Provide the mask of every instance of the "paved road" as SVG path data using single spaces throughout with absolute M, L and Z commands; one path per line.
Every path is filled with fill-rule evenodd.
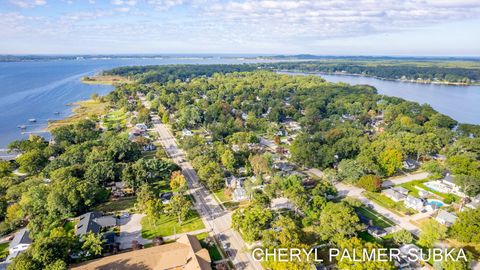
M 402 184 L 406 183 L 411 181 L 424 179 L 428 177 L 430 175 L 426 172 L 420 172 L 422 173 L 408 174 L 402 177 L 398 177 L 387 179 L 386 180 L 382 182 L 382 187 L 384 187 L 384 188 Z
M 160 123 L 160 118 L 154 114 L 153 119 L 155 123 L 153 128 L 159 135 L 159 141 L 173 161 L 180 166 L 185 177 L 188 183 L 190 195 L 194 198 L 194 204 L 206 227 L 219 237 L 222 245 L 228 247 L 227 254 L 233 263 L 236 269 L 242 270 L 245 269 L 251 269 L 258 270 L 263 269 L 258 261 L 254 261 L 250 253 L 246 249 L 246 244 L 237 232 L 231 229 L 231 214 L 223 209 L 204 186 L 200 183 L 195 171 L 189 162 L 182 162 L 185 158 L 184 152 L 178 147 L 175 139 L 168 128 L 164 125 Z M 149 108 L 150 104 L 141 96 L 140 97 L 146 107 Z

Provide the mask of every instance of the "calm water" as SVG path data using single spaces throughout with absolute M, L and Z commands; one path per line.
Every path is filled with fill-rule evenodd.
M 105 94 L 112 90 L 112 86 L 100 85 L 87 85 L 80 82 L 81 77 L 94 74 L 102 70 L 120 66 L 137 65 L 168 64 L 235 64 L 247 62 L 247 60 L 241 60 L 220 58 L 196 59 L 177 59 L 173 58 L 163 59 L 137 58 L 133 59 L 71 60 L 24 62 L 0 63 L 0 149 L 5 147 L 10 141 L 21 138 L 28 138 L 29 134 L 33 133 L 45 136 L 44 130 L 49 120 L 63 118 L 71 114 L 71 107 L 66 104 L 87 99 L 94 93 Z M 19 125 L 27 125 L 26 131 L 22 134 Z M 38 121 L 34 123 L 29 122 L 32 117 Z
M 389 81 L 366 77 L 343 75 L 317 74 L 331 82 L 343 82 L 351 84 L 366 84 L 374 86 L 380 94 L 398 97 L 411 101 L 430 104 L 434 109 L 462 123 L 480 124 L 480 86 L 460 86 L 429 84 L 422 84 L 393 81 Z
M 33 133 L 42 135 L 48 120 L 63 118 L 71 114 L 71 107 L 66 105 L 72 102 L 88 99 L 94 93 L 105 94 L 112 90 L 112 86 L 98 85 L 85 85 L 80 82 L 80 78 L 87 75 L 92 75 L 102 70 L 120 66 L 135 65 L 168 64 L 235 64 L 248 62 L 244 60 L 228 59 L 223 58 L 203 59 L 136 59 L 83 60 L 79 61 L 70 60 L 51 61 L 0 63 L 0 148 L 4 148 L 10 141 L 21 138 L 27 138 L 29 134 Z M 387 95 L 395 96 L 422 103 L 427 103 L 437 110 L 461 122 L 480 124 L 480 86 L 471 86 L 465 87 L 457 86 L 429 85 L 378 80 L 373 78 L 339 75 L 328 75 L 320 74 L 329 81 L 336 82 L 340 81 L 352 84 L 368 84 L 377 88 L 379 93 Z M 22 134 L 19 125 L 27 125 L 26 132 Z M 34 123 L 28 122 L 29 118 L 34 118 L 38 121 Z

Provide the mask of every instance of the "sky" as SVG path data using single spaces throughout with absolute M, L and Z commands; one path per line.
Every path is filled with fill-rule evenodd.
M 275 0 L 57 0 L 0 0 L 0 54 L 189 54 L 193 53 L 212 54 L 285 54 L 429 56 L 480 56 L 480 0 Z

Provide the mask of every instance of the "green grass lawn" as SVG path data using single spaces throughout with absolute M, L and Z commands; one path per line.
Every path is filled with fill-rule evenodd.
M 132 208 L 133 208 L 136 201 L 136 197 L 130 197 L 126 198 L 114 201 L 109 201 L 101 204 L 95 207 L 94 206 L 94 210 L 108 213 L 109 212 L 115 212 L 128 210 Z
M 452 194 L 447 194 L 443 193 L 433 190 L 423 184 L 426 182 L 431 181 L 431 179 L 425 179 L 423 180 L 419 180 L 413 181 L 399 185 L 409 190 L 411 195 L 416 196 L 414 197 L 419 197 L 418 192 L 419 190 L 414 186 L 417 186 L 436 195 L 447 204 L 454 202 L 458 202 L 460 201 L 460 197 L 456 195 Z
M 377 242 L 377 240 L 374 236 L 370 235 L 367 231 L 362 231 L 357 234 L 359 238 L 365 241 L 375 243 Z
M 211 260 L 214 261 L 222 260 L 223 259 L 220 251 L 217 245 L 211 246 L 207 244 L 204 240 L 205 240 L 205 238 L 209 236 L 208 233 L 203 233 L 196 235 L 197 238 L 200 242 L 203 248 L 205 248 L 208 250 Z
M 372 220 L 374 226 L 379 226 L 377 227 L 385 228 L 393 226 L 395 226 L 395 223 L 390 220 L 374 210 L 366 207 L 359 207 L 355 209 L 357 212 L 361 214 L 365 217 L 371 220 Z
M 151 239 L 156 236 L 168 236 L 180 233 L 184 233 L 198 230 L 206 228 L 198 214 L 195 210 L 190 210 L 188 218 L 180 225 L 175 217 L 171 217 L 167 215 L 163 215 L 156 223 L 152 221 L 147 217 L 143 218 L 141 222 L 142 226 L 142 237 L 149 239 Z
M 220 204 L 221 203 L 227 202 L 232 200 L 231 196 L 230 196 L 226 194 L 224 189 L 221 189 L 213 193 L 217 196 L 216 197 L 220 200 Z
M 4 243 L 0 244 L 0 258 L 5 258 L 7 257 L 9 253 L 8 249 L 9 245 L 9 242 Z
M 404 202 L 395 202 L 389 198 L 379 193 L 365 191 L 363 194 L 368 198 L 378 204 L 392 211 L 401 216 L 408 215 L 415 212 L 414 211 L 414 210 L 409 209 L 402 203 Z
M 116 110 L 114 111 L 108 112 L 103 120 L 103 124 L 106 128 L 110 129 L 111 128 L 116 124 L 118 124 L 122 127 L 124 127 L 126 125 L 127 117 L 126 113 L 122 110 Z

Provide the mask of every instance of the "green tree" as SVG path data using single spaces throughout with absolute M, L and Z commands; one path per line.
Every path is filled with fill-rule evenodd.
M 430 248 L 434 245 L 436 241 L 445 239 L 447 235 L 447 228 L 443 225 L 434 220 L 429 219 L 425 222 L 421 232 L 419 238 L 418 244 L 424 247 Z
M 227 149 L 226 152 L 225 150 L 221 156 L 221 161 L 223 166 L 229 171 L 233 172 L 234 168 L 235 170 L 235 166 L 236 160 L 234 154 L 231 150 Z
M 104 162 L 100 162 L 89 165 L 86 171 L 85 172 L 85 179 L 92 183 L 103 186 L 104 185 L 108 182 L 114 181 L 115 179 L 115 164 L 111 161 L 102 161 Z
M 206 184 L 208 188 L 213 190 L 217 190 L 222 187 L 223 181 L 223 176 L 221 168 L 217 162 L 213 161 L 209 161 L 202 167 L 198 170 L 198 175 L 201 181 L 202 180 Z
M 365 174 L 362 169 L 358 166 L 358 163 L 354 160 L 348 159 L 344 159 L 339 163 L 338 168 L 338 178 L 348 183 L 355 183 Z
M 317 226 L 317 230 L 322 240 L 328 241 L 335 242 L 348 236 L 352 236 L 356 232 L 361 229 L 358 216 L 355 213 L 352 207 L 345 203 L 338 203 L 328 202 L 320 214 L 319 225 Z
M 44 154 L 42 150 L 37 149 L 33 149 L 23 154 L 16 159 L 16 161 L 19 165 L 19 170 L 26 173 L 31 174 L 36 174 L 40 172 L 47 164 L 48 163 L 48 159 Z
M 253 170 L 253 171 L 256 175 L 260 175 L 266 174 L 271 172 L 270 166 L 270 162 L 265 155 L 253 155 L 249 157 L 249 161 Z
M 84 252 L 90 256 L 97 256 L 101 254 L 103 250 L 103 248 L 104 240 L 102 239 L 100 234 L 95 234 L 91 232 L 89 232 L 83 236 L 81 240 L 82 240 L 82 245 L 81 247 Z
M 166 210 L 169 215 L 177 218 L 178 223 L 181 224 L 185 221 L 188 216 L 189 210 L 190 212 L 191 203 L 190 201 L 186 199 L 183 195 L 173 195 L 171 199 L 169 204 L 166 206 Z
M 478 173 L 478 176 L 466 175 L 456 175 L 454 178 L 454 182 L 459 186 L 460 186 L 462 191 L 469 196 L 474 197 L 478 194 L 480 194 L 480 173 Z
M 273 213 L 268 209 L 264 209 L 259 205 L 251 205 L 244 209 L 240 209 L 234 212 L 232 216 L 232 227 L 236 230 L 242 233 L 245 240 L 250 241 L 255 241 L 260 239 L 263 231 L 268 228 L 273 217 Z
M 379 177 L 375 175 L 364 175 L 358 180 L 357 184 L 358 186 L 363 188 L 368 191 L 376 192 L 376 191 L 380 190 L 381 186 L 381 182 L 380 177 Z
M 443 270 L 467 270 L 471 269 L 470 265 L 470 261 L 471 259 L 469 255 L 471 254 L 466 254 L 467 258 L 467 260 L 465 260 L 461 258 L 458 259 L 460 260 L 450 260 L 452 259 L 442 261 L 440 264 L 440 269 Z M 452 253 L 453 258 L 457 258 L 458 254 L 459 251 L 454 250 Z
M 394 233 L 393 234 L 393 238 L 396 243 L 400 245 L 409 244 L 413 242 L 413 238 L 412 234 L 408 231 L 404 229 L 402 229 Z
M 393 175 L 396 171 L 402 167 L 403 161 L 403 155 L 400 151 L 393 149 L 387 149 L 380 153 L 378 160 L 380 166 L 387 176 L 389 176 Z
M 354 260 L 347 257 L 342 257 L 342 259 L 338 261 L 337 267 L 340 269 L 356 269 L 360 270 L 379 269 L 387 270 L 391 269 L 395 269 L 393 263 L 389 261 L 369 260 Z M 356 258 L 361 258 L 365 249 L 369 254 L 373 249 L 377 249 L 382 248 L 379 244 L 368 242 L 364 242 L 360 239 L 356 237 L 345 239 L 341 239 L 338 243 L 341 250 L 347 250 L 352 258 L 355 255 Z
M 65 261 L 61 260 L 57 260 L 51 264 L 45 266 L 45 270 L 67 270 L 68 268 L 67 263 Z
M 172 189 L 173 190 L 177 190 L 181 192 L 181 193 L 185 192 L 188 188 L 186 179 L 182 173 L 180 172 L 182 171 L 176 171 L 172 173 L 170 180 L 170 186 Z
M 26 251 L 26 252 L 21 253 L 13 259 L 12 263 L 9 264 L 7 268 L 9 270 L 24 270 L 41 269 L 42 267 L 39 263 L 34 260 L 31 255 L 30 252 Z
M 421 167 L 422 167 L 422 169 L 430 173 L 434 177 L 438 179 L 442 178 L 445 172 L 445 167 L 439 162 L 435 160 L 429 160 L 431 161 L 424 162 Z
M 476 208 L 478 209 L 473 209 L 465 211 L 460 212 L 457 219 L 450 229 L 450 235 L 456 239 L 462 242 L 469 243 L 480 243 L 480 208 Z
M 0 161 L 0 178 L 3 177 L 10 175 L 12 172 L 12 164 L 10 162 L 6 161 Z
M 142 213 L 145 213 L 148 206 L 148 202 L 156 198 L 156 197 L 151 188 L 149 185 L 143 184 L 145 185 L 140 186 L 136 193 L 136 201 L 135 206 L 136 210 Z

